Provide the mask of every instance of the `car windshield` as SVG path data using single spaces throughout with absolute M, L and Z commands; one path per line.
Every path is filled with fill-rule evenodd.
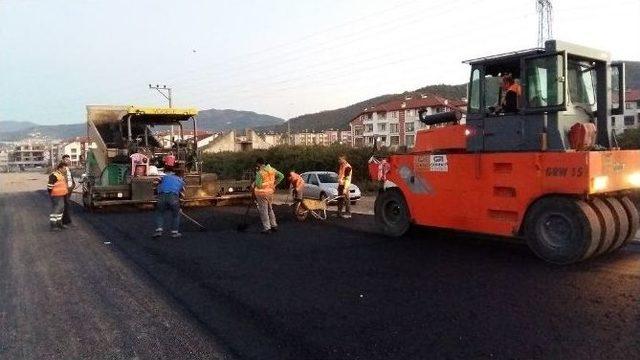
M 320 182 L 323 183 L 338 183 L 338 179 L 337 174 L 333 173 L 319 173 L 318 176 Z

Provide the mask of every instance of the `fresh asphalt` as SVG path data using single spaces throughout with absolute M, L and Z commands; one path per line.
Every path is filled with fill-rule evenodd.
M 351 220 L 339 219 L 295 221 L 288 206 L 279 206 L 280 232 L 266 236 L 259 233 L 255 210 L 250 213 L 252 225 L 244 234 L 235 231 L 244 210 L 240 207 L 186 209 L 187 213 L 208 228 L 204 233 L 188 222 L 183 222 L 184 238 L 152 240 L 153 212 L 119 208 L 87 214 L 79 205 L 73 208 L 75 228 L 51 234 L 47 228 L 48 203 L 44 192 L 0 193 L 0 359 L 40 358 L 179 359 L 237 358 L 242 359 L 470 359 L 474 358 L 603 359 L 640 358 L 640 245 L 633 244 L 614 254 L 576 265 L 561 267 L 547 264 L 534 257 L 524 245 L 418 228 L 399 240 L 377 234 L 372 216 L 356 215 Z

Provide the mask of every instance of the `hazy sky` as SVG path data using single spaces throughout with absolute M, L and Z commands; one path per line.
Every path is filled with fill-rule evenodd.
M 84 122 L 86 104 L 125 104 L 164 105 L 166 100 L 147 88 L 149 84 L 167 84 L 174 89 L 174 106 L 249 110 L 287 118 L 302 114 L 342 107 L 380 94 L 400 92 L 438 83 L 458 84 L 467 81 L 468 67 L 460 62 L 466 59 L 536 46 L 537 18 L 534 0 L 421 0 L 272 0 L 268 1 L 106 0 L 97 1 L 51 0 L 0 0 L 0 120 L 26 120 L 44 124 Z M 554 38 L 610 50 L 614 59 L 640 60 L 640 0 L 554 0 Z

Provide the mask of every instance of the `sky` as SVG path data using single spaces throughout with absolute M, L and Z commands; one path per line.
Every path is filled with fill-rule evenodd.
M 0 0 L 0 121 L 30 121 L 42 124 L 78 123 L 85 121 L 85 106 L 89 104 L 133 104 L 155 106 L 167 105 L 167 101 L 147 85 L 166 85 L 172 88 L 174 107 L 188 107 L 246 110 L 285 118 L 342 107 L 379 95 L 413 90 L 431 84 L 461 84 L 468 80 L 468 66 L 461 63 L 464 59 L 535 47 L 537 43 L 537 17 L 535 0 L 264 0 L 206 1 L 184 0 Z M 640 61 L 639 26 L 640 0 L 564 0 L 553 2 L 553 38 L 610 51 L 613 59 Z

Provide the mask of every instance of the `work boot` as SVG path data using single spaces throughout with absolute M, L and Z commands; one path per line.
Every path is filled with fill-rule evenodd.
M 273 227 L 269 230 L 272 232 L 278 232 L 278 227 Z
M 158 228 L 158 230 L 157 228 L 152 236 L 153 238 L 157 238 L 162 236 L 163 234 L 163 230 L 162 228 Z
M 171 232 L 171 237 L 174 238 L 178 238 L 182 237 L 182 235 L 179 231 L 175 230 L 174 230 L 172 231 Z
M 60 231 L 60 229 L 55 222 L 50 222 L 50 231 Z
M 260 233 L 264 235 L 268 235 L 270 233 L 270 229 L 265 229 L 260 232 Z

